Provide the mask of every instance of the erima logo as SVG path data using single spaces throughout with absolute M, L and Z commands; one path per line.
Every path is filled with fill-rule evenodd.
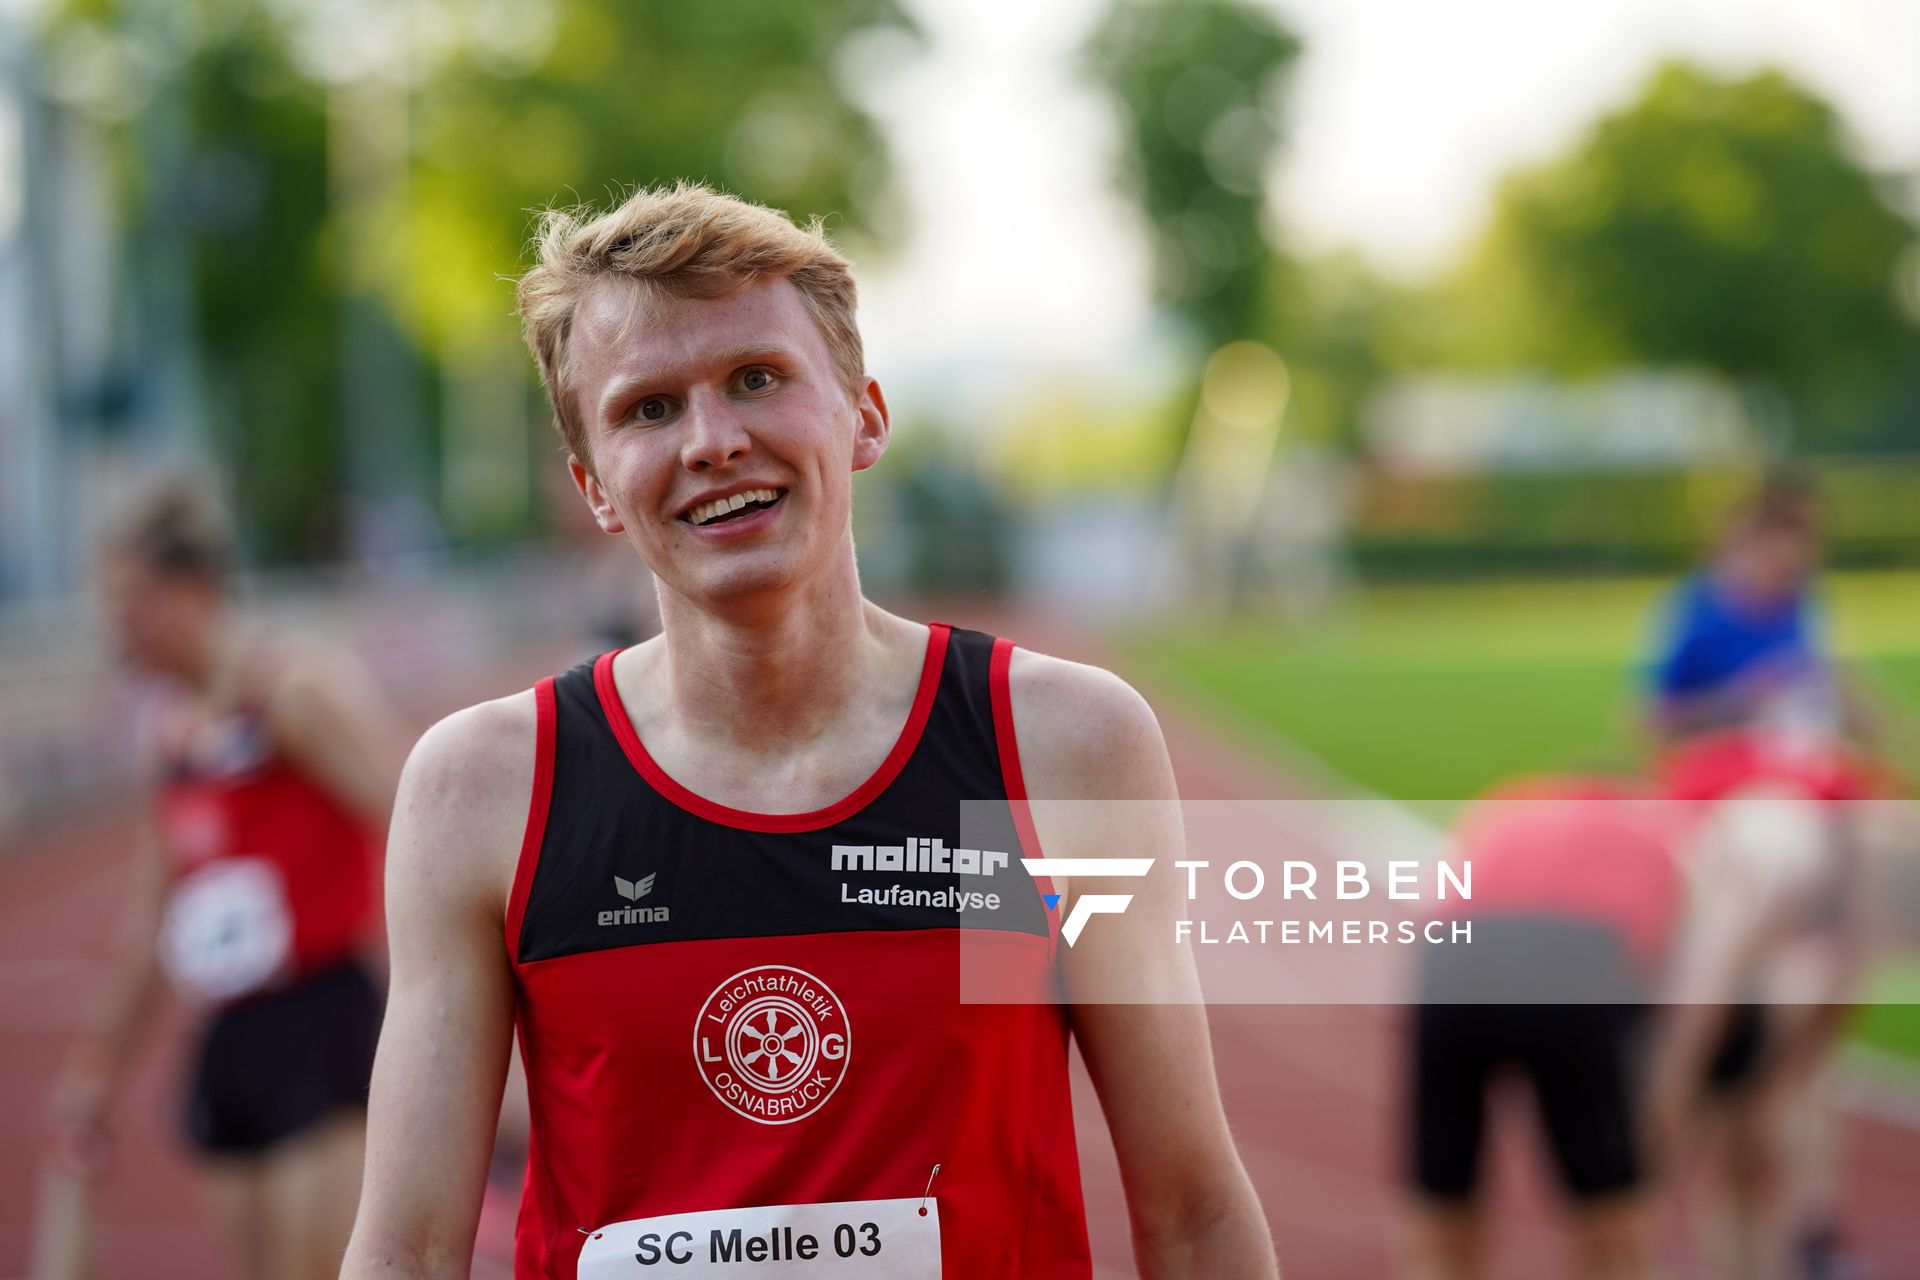
M 1008 865 L 1008 853 L 1000 851 L 959 848 L 949 850 L 939 838 L 908 837 L 903 845 L 833 845 L 831 856 L 831 870 L 838 871 L 904 872 L 990 876 Z
M 1021 858 L 1022 864 L 1029 874 L 1037 878 L 1044 876 L 1145 877 L 1153 864 L 1153 858 Z M 1074 945 L 1092 914 L 1121 914 L 1132 901 L 1132 894 L 1084 894 L 1076 897 L 1062 929 L 1062 936 L 1069 946 Z
M 605 926 L 644 923 L 663 923 L 669 921 L 669 909 L 665 907 L 630 907 L 603 910 L 598 913 L 598 925 Z M 651 894 L 656 877 L 654 873 L 637 880 L 628 880 L 617 875 L 613 877 L 616 891 L 631 903 Z

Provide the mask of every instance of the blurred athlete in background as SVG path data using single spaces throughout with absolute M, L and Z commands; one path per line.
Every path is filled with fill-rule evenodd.
M 1870 802 L 1894 792 L 1869 762 L 1836 747 L 1787 746 L 1761 733 L 1738 729 L 1695 736 L 1662 763 L 1668 793 L 1696 810 L 1698 827 L 1687 853 L 1694 896 L 1669 995 L 1672 1002 L 1650 1081 L 1650 1130 L 1657 1141 L 1683 1158 L 1702 1147 L 1711 1181 L 1711 1246 L 1728 1275 L 1765 1279 L 1836 1280 L 1857 1275 L 1840 1244 L 1835 1125 L 1818 1086 L 1857 995 L 1868 955 L 1871 859 Z
M 1455 829 L 1452 857 L 1471 867 L 1472 898 L 1454 911 L 1473 922 L 1472 943 L 1428 948 L 1422 958 L 1420 1002 L 1414 1012 L 1408 1086 L 1411 1179 L 1415 1201 L 1408 1273 L 1417 1280 L 1468 1280 L 1490 1274 L 1483 1158 L 1495 1082 L 1508 1075 L 1525 1077 L 1568 1210 L 1571 1264 L 1563 1274 L 1583 1280 L 1638 1280 L 1652 1273 L 1649 1197 L 1651 1160 L 1642 1138 L 1644 1061 L 1652 1009 L 1687 904 L 1678 809 L 1646 784 L 1617 778 L 1568 776 L 1525 779 L 1501 786 L 1467 809 Z
M 1820 514 L 1813 482 L 1799 471 L 1781 470 L 1770 474 L 1732 513 L 1707 564 L 1680 585 L 1667 603 L 1650 671 L 1651 721 L 1659 742 L 1671 745 L 1699 733 L 1738 728 L 1815 743 L 1869 739 L 1873 725 L 1862 702 L 1850 689 L 1832 655 L 1813 592 L 1820 559 Z
M 1424 956 L 1410 1075 L 1411 1161 L 1416 1200 L 1410 1274 L 1422 1280 L 1463 1280 L 1489 1273 L 1480 1173 L 1490 1084 L 1504 1072 L 1526 1077 L 1571 1211 L 1573 1274 L 1595 1280 L 1652 1275 L 1648 1188 L 1703 1150 L 1710 1175 L 1707 1244 L 1722 1274 L 1749 1280 L 1831 1280 L 1854 1275 L 1839 1247 L 1831 1146 L 1813 1085 L 1841 1028 L 1866 958 L 1868 899 L 1901 885 L 1900 855 L 1915 845 L 1911 814 L 1869 813 L 1857 806 L 1888 791 L 1870 765 L 1843 754 L 1769 754 L 1744 731 L 1700 735 L 1667 756 L 1659 785 L 1606 778 L 1537 778 L 1503 785 L 1468 809 L 1457 827 L 1453 854 L 1472 866 L 1473 897 L 1454 911 L 1474 921 L 1473 945 L 1433 948 Z
M 159 999 L 161 972 L 197 1012 L 198 1030 L 182 1115 L 186 1136 L 204 1171 L 214 1212 L 248 1277 L 333 1276 L 349 1232 L 362 1161 L 366 1092 L 382 1002 L 379 982 L 364 959 L 377 914 L 377 851 L 406 741 L 374 684 L 349 657 L 302 637 L 277 634 L 244 615 L 229 599 L 233 546 L 220 511 L 199 486 L 172 481 L 137 502 L 106 538 L 102 566 L 109 620 L 121 660 L 151 684 L 138 744 L 148 793 L 141 841 L 128 879 L 132 932 L 96 1033 L 75 1046 L 55 1099 L 58 1164 L 82 1180 L 104 1162 L 110 1107 Z M 43 1241 L 43 1257 L 62 1256 L 62 1247 Z
M 1862 976 L 1865 931 L 1856 804 L 1894 792 L 1865 754 L 1874 747 L 1878 719 L 1838 666 L 1813 598 L 1821 551 L 1819 498 L 1810 478 L 1795 469 L 1771 472 L 1731 515 L 1712 558 L 1672 597 L 1651 671 L 1651 720 L 1664 754 L 1659 769 L 1676 799 L 1721 809 L 1701 843 L 1698 910 L 1655 1083 L 1655 1130 L 1667 1144 L 1682 1144 L 1704 1118 L 1709 1164 L 1719 1200 L 1719 1250 L 1735 1274 L 1760 1277 L 1790 1272 L 1816 1278 L 1851 1275 L 1838 1242 L 1832 1122 L 1818 1096 L 1818 1081 Z

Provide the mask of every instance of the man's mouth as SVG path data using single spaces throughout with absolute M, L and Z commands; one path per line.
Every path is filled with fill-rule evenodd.
M 777 505 L 786 495 L 787 489 L 762 488 L 743 492 L 696 506 L 680 516 L 681 520 L 697 526 L 703 526 L 739 518 Z

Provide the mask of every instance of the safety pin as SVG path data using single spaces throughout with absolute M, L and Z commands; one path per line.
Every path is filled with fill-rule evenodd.
M 941 1171 L 941 1163 L 936 1163 L 931 1170 L 918 1211 L 920 1216 L 926 1216 L 926 1201 L 930 1196 L 932 1184 Z

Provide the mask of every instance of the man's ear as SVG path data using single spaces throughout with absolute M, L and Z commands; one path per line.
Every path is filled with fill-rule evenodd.
M 868 376 L 854 407 L 857 415 L 852 467 L 856 471 L 864 470 L 876 464 L 884 453 L 890 438 L 890 415 L 881 389 L 876 379 Z
M 597 525 L 606 533 L 617 534 L 625 532 L 624 523 L 610 502 L 597 476 L 577 456 L 570 453 L 568 457 L 568 469 L 573 481 L 593 515 Z

